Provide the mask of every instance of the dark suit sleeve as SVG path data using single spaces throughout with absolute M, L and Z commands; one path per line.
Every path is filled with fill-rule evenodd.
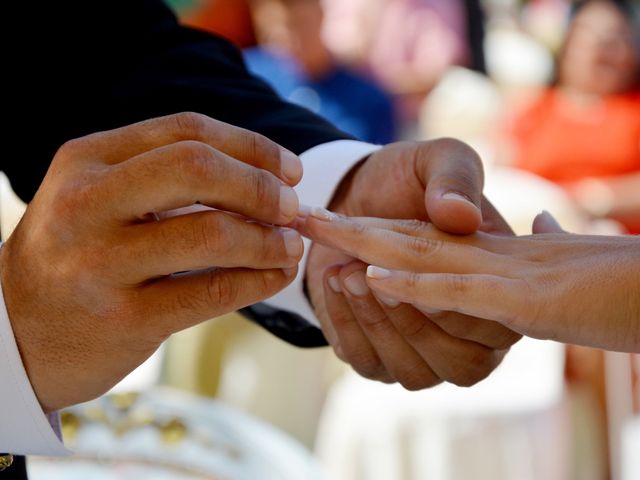
M 143 59 L 128 78 L 116 84 L 113 93 L 115 112 L 131 112 L 125 123 L 169 113 L 189 110 L 204 113 L 214 118 L 258 132 L 297 153 L 301 153 L 318 144 L 349 137 L 309 111 L 282 101 L 267 84 L 248 73 L 240 52 L 226 41 L 208 34 L 179 26 L 172 20 L 167 19 L 154 30 Z M 323 346 L 327 344 L 322 332 L 294 313 L 278 310 L 262 304 L 241 310 L 243 314 L 283 340 L 301 347 Z
M 80 1 L 62 0 L 58 2 L 37 2 L 41 10 L 28 33 L 28 42 L 16 42 L 20 49 L 8 71 L 17 72 L 11 83 L 12 94 L 24 100 L 13 116 L 19 119 L 26 110 L 30 115 L 24 122 L 37 118 L 38 125 L 47 126 L 38 130 L 38 142 L 24 141 L 20 136 L 24 123 L 16 120 L 16 132 L 9 132 L 8 139 L 20 153 L 20 160 L 3 162 L 1 166 L 11 180 L 13 188 L 23 200 L 29 201 L 38 187 L 57 148 L 69 139 L 130 124 L 141 120 L 183 111 L 200 112 L 222 121 L 261 133 L 298 154 L 316 145 L 350 137 L 310 112 L 281 100 L 267 84 L 247 72 L 240 51 L 223 39 L 179 25 L 174 16 L 159 0 L 136 0 Z M 275 311 L 263 305 L 245 310 L 246 315 L 286 341 L 301 346 L 318 346 L 326 343 L 320 331 L 292 313 Z M 31 2 L 13 2 L 16 9 Z
M 178 25 L 172 17 L 154 26 L 147 37 L 142 39 L 143 47 L 129 74 L 114 83 L 111 106 L 114 123 L 118 120 L 130 123 L 135 120 L 181 111 L 195 111 L 203 113 L 222 121 L 258 132 L 299 154 L 318 144 L 350 137 L 307 110 L 285 102 L 263 81 L 248 73 L 240 51 L 223 39 Z

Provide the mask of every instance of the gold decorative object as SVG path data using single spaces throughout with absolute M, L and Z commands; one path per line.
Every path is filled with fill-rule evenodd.
M 108 423 L 108 419 L 107 414 L 103 407 L 99 406 L 94 406 L 96 407 L 91 407 L 84 410 L 84 415 L 88 421 L 98 423 Z
M 175 445 L 179 443 L 184 440 L 187 434 L 187 427 L 181 420 L 174 418 L 159 426 L 159 429 L 161 436 L 162 441 L 166 444 L 171 445 Z
M 156 424 L 156 416 L 154 412 L 150 408 L 146 407 L 137 408 L 130 413 L 130 417 L 133 424 L 139 427 L 150 426 Z
M 0 472 L 11 466 L 13 462 L 13 456 L 9 454 L 5 454 L 7 455 L 0 455 Z
M 140 395 L 138 392 L 128 392 L 126 393 L 121 393 L 113 394 L 108 397 L 113 405 L 120 410 L 126 411 L 129 410 L 138 399 Z
M 82 425 L 81 419 L 74 413 L 67 411 L 61 413 L 61 423 L 63 436 L 67 441 L 72 442 L 75 440 Z
M 62 432 L 66 441 L 72 446 L 76 441 L 83 428 L 92 425 L 101 424 L 117 437 L 122 437 L 139 429 L 148 428 L 155 430 L 160 437 L 161 442 L 168 447 L 175 447 L 185 440 L 190 439 L 204 448 L 221 452 L 226 456 L 237 461 L 243 454 L 233 446 L 216 440 L 206 432 L 197 429 L 190 429 L 182 418 L 161 415 L 145 404 L 144 396 L 136 392 L 125 393 L 112 394 L 103 398 L 101 403 L 94 402 L 84 408 L 78 408 L 62 412 L 61 417 Z

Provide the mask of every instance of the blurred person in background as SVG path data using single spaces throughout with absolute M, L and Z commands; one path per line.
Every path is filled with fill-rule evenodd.
M 256 43 L 252 22 L 247 0 L 166 0 L 167 4 L 176 11 L 182 23 L 188 26 L 208 31 L 223 37 L 241 48 L 252 46 Z
M 320 0 L 250 0 L 249 5 L 259 43 L 258 47 L 246 50 L 245 56 L 249 69 L 269 82 L 282 97 L 307 108 L 326 118 L 339 128 L 359 139 L 379 144 L 389 143 L 395 139 L 395 126 L 393 109 L 390 97 L 370 80 L 339 64 L 327 48 L 322 38 L 323 10 Z
M 482 9 L 478 0 L 327 0 L 327 24 L 325 33 L 329 47 L 340 56 L 370 69 L 375 78 L 390 92 L 401 100 L 402 112 L 407 120 L 413 120 L 422 100 L 452 65 L 461 65 L 485 73 L 485 62 L 483 48 L 484 30 Z
M 552 181 L 564 187 L 582 209 L 592 216 L 612 218 L 618 221 L 632 233 L 640 233 L 640 105 L 639 73 L 640 69 L 640 48 L 638 44 L 638 28 L 633 19 L 632 7 L 623 2 L 610 0 L 588 0 L 577 4 L 558 62 L 557 82 L 514 116 L 509 127 L 514 145 L 514 165 Z
M 512 160 L 515 166 L 539 175 L 563 187 L 589 217 L 615 219 L 631 233 L 640 233 L 640 116 L 638 27 L 633 21 L 632 4 L 611 0 L 587 0 L 574 5 L 572 18 L 559 53 L 555 83 L 523 108 L 518 108 L 509 120 L 508 133 L 512 142 Z M 605 457 L 607 441 L 607 396 L 605 384 L 605 359 L 602 351 L 569 344 L 566 351 L 566 379 L 575 405 L 586 404 L 601 438 Z

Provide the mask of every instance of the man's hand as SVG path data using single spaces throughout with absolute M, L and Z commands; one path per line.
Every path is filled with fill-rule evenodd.
M 291 186 L 299 181 L 303 172 L 298 158 L 262 136 L 188 112 L 70 141 L 58 151 L 41 186 L 24 217 L 0 253 L 0 270 L 5 300 L 15 337 L 31 382 L 44 410 L 51 411 L 101 395 L 147 358 L 172 333 L 208 319 L 266 299 L 285 287 L 295 276 L 303 248 L 298 232 L 272 225 L 286 225 L 296 216 L 299 201 Z M 199 204 L 217 209 L 156 220 L 159 212 Z
M 373 296 L 365 281 L 366 264 L 354 260 L 355 255 L 348 255 L 315 243 L 311 249 L 306 271 L 309 294 L 325 334 L 338 356 L 367 378 L 399 383 L 411 390 L 426 388 L 445 381 L 461 385 L 471 385 L 483 379 L 496 368 L 510 347 L 520 336 L 495 322 L 479 322 L 474 318 L 453 312 L 433 311 L 420 311 L 407 304 L 399 305 Z M 483 170 L 479 157 L 471 148 L 456 140 L 444 139 L 421 143 L 400 143 L 387 146 L 364 161 L 342 184 L 330 206 L 331 210 L 351 216 L 362 216 L 429 221 L 442 230 L 453 234 L 470 234 L 478 230 L 512 236 L 511 230 L 492 205 L 482 196 Z

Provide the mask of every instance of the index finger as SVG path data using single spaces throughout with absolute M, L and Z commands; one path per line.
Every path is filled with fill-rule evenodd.
M 396 231 L 371 227 L 366 225 L 321 209 L 312 211 L 312 216 L 307 217 L 303 225 L 296 225 L 297 229 L 304 235 L 321 244 L 341 251 L 366 263 L 377 265 L 387 268 L 412 271 L 428 272 L 509 274 L 520 260 L 514 259 L 473 246 L 443 240 L 438 232 L 431 239 L 427 233 L 422 236 L 405 235 Z
M 144 121 L 120 128 L 87 136 L 69 143 L 66 148 L 75 144 L 99 153 L 98 161 L 112 165 L 123 162 L 130 158 L 161 147 L 179 142 L 192 140 L 204 143 L 236 159 L 253 166 L 269 171 L 290 185 L 296 185 L 302 177 L 302 164 L 297 156 L 262 135 L 192 112 L 185 112 Z

